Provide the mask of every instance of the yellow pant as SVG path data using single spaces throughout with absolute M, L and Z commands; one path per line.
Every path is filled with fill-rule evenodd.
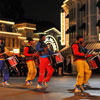
M 27 63 L 28 71 L 27 77 L 26 81 L 31 80 L 33 80 L 35 77 L 37 73 L 37 69 L 36 69 L 34 61 L 27 61 L 29 62 L 25 62 Z
M 76 85 L 80 85 L 81 86 L 83 84 L 87 83 L 90 77 L 91 77 L 92 72 L 93 71 L 89 69 L 89 67 L 88 63 L 84 60 L 79 60 L 75 61 L 77 69 L 78 74 L 77 77 Z

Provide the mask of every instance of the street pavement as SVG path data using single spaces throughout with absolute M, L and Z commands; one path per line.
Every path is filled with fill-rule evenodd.
M 12 84 L 8 87 L 2 87 L 1 83 L 0 86 L 0 100 L 100 100 L 100 75 L 92 75 L 91 79 L 89 81 L 90 85 L 91 83 L 92 88 L 88 90 L 84 90 L 86 91 L 83 93 L 76 93 L 76 95 L 73 91 L 76 80 L 76 76 L 71 76 L 55 77 L 53 76 L 48 84 L 50 86 L 45 90 L 37 90 L 35 89 L 37 80 L 38 80 L 38 78 L 37 76 L 33 82 L 33 85 L 31 86 L 25 86 L 25 77 L 10 77 L 9 82 L 10 83 Z M 2 79 L 2 78 L 1 76 L 0 79 L 0 83 Z

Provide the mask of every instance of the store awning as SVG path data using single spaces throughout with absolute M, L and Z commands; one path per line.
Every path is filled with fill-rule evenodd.
M 74 25 L 70 27 L 69 28 L 66 32 L 66 34 L 71 33 L 76 31 L 76 25 Z
M 100 21 L 99 19 L 96 25 L 97 26 L 99 26 L 100 28 Z
M 66 18 L 69 18 L 69 14 L 67 14 Z
M 100 1 L 98 1 L 96 5 L 96 6 L 100 8 Z
M 86 23 L 84 23 L 78 28 L 81 29 L 85 29 L 86 27 Z
M 85 6 L 85 4 L 81 6 L 80 11 L 85 11 L 86 4 Z
M 99 42 L 97 43 L 89 43 L 84 47 L 88 49 L 93 49 L 98 52 L 100 52 L 100 43 Z

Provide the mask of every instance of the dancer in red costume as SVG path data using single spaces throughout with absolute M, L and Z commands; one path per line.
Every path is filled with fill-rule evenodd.
M 40 60 L 39 58 L 40 63 L 39 68 L 39 77 L 37 85 L 37 88 L 42 88 L 42 84 L 47 87 L 48 87 L 47 82 L 49 82 L 50 79 L 52 75 L 54 70 L 52 66 L 51 67 L 50 58 L 49 60 L 50 55 L 54 54 L 54 52 L 50 51 L 45 43 L 44 44 L 45 39 L 45 35 L 43 34 L 41 34 L 40 37 L 40 39 L 36 46 L 36 50 L 38 51 L 40 55 Z M 45 74 L 45 72 L 47 69 L 47 73 L 46 78 L 44 78 Z

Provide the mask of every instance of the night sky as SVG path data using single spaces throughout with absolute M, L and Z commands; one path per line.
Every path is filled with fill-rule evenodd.
M 20 0 L 22 1 L 22 5 L 25 11 L 25 17 L 34 19 L 38 20 L 42 20 L 49 21 L 53 23 L 58 27 L 56 28 L 60 28 L 60 12 L 61 6 L 63 2 L 63 0 Z

